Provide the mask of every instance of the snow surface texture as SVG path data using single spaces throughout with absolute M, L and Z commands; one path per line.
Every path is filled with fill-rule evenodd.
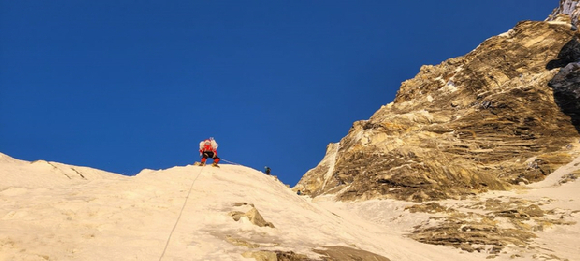
M 334 202 L 330 196 L 313 199 L 297 195 L 274 177 L 246 167 L 223 164 L 221 168 L 186 166 L 157 171 L 145 170 L 135 176 L 124 176 L 87 168 L 43 161 L 30 162 L 13 159 L 0 153 L 0 261 L 35 260 L 255 260 L 241 256 L 246 251 L 271 250 L 294 251 L 314 259 L 320 256 L 311 250 L 327 246 L 348 246 L 373 252 L 395 261 L 446 260 L 486 260 L 487 253 L 470 253 L 454 248 L 421 244 L 405 236 L 414 226 L 423 222 L 428 214 L 422 213 L 411 214 L 403 209 L 412 203 L 390 200 L 347 203 Z M 551 198 L 547 203 L 563 209 L 580 210 L 579 182 L 570 182 L 553 187 L 554 181 L 548 179 L 546 184 L 520 191 L 493 192 L 481 196 L 482 200 L 500 195 L 514 197 L 540 199 Z M 554 251 L 557 256 L 580 261 L 580 226 L 576 225 L 541 232 L 537 241 Z M 247 212 L 251 203 L 267 222 L 272 222 L 275 228 L 255 226 L 246 216 L 234 221 L 231 212 L 236 211 Z M 566 166 L 562 173 L 578 169 L 578 164 Z M 500 256 L 493 260 L 512 260 L 509 254 Z M 524 256 L 515 260 L 543 260 Z M 577 212 L 574 220 L 580 221 Z

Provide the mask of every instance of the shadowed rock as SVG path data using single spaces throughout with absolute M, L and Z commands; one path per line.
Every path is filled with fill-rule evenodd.
M 562 112 L 569 116 L 578 130 L 580 127 L 580 44 L 577 39 L 573 39 L 563 47 L 559 55 L 559 59 L 555 60 L 555 64 L 559 65 L 560 70 L 548 84 L 553 88 L 555 102 L 560 106 Z
M 371 252 L 344 246 L 328 246 L 318 249 L 314 249 L 313 251 L 324 256 L 319 259 L 309 259 L 306 255 L 294 253 L 293 251 L 262 251 L 246 252 L 242 255 L 247 258 L 253 258 L 259 261 L 391 261 L 389 259 Z
M 354 260 L 367 261 L 390 261 L 390 259 L 373 253 L 368 251 L 357 249 L 351 247 L 341 246 L 328 246 L 323 249 L 315 249 L 314 251 L 320 254 L 326 255 L 329 258 L 323 258 L 323 260 L 342 261 L 350 261 Z
M 253 252 L 246 252 L 242 255 L 247 258 L 253 258 L 257 261 L 318 261 L 320 260 L 309 259 L 306 255 L 294 253 L 293 251 L 257 251 Z

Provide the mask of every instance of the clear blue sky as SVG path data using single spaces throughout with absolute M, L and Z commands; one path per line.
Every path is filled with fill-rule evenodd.
M 91 167 L 122 174 L 133 175 L 145 168 L 160 169 L 189 164 L 199 159 L 197 150 L 199 141 L 212 135 L 220 145 L 218 153 L 224 159 L 261 170 L 267 165 L 286 184 L 295 185 L 304 173 L 317 165 L 324 155 L 327 144 L 337 142 L 345 136 L 354 121 L 368 119 L 380 106 L 392 102 L 401 82 L 415 76 L 421 65 L 439 63 L 449 58 L 464 55 L 488 38 L 506 31 L 522 20 L 544 20 L 558 4 L 558 0 L 428 1 L 325 1 L 321 0 L 263 1 L 68 1 L 20 1 L 0 0 L 0 152 L 19 159 L 30 160 L 42 159 Z

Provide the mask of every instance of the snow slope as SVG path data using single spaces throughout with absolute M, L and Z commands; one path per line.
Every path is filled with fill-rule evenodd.
M 314 200 L 296 194 L 273 177 L 243 166 L 222 164 L 221 168 L 189 166 L 181 166 L 159 171 L 145 170 L 135 176 L 125 176 L 92 169 L 45 161 L 28 162 L 14 159 L 0 153 L 0 260 L 196 260 L 256 260 L 241 256 L 246 251 L 271 250 L 294 251 L 315 259 L 320 256 L 311 250 L 327 246 L 347 246 L 363 249 L 396 261 L 439 260 L 486 260 L 486 253 L 469 253 L 453 248 L 421 244 L 404 236 L 413 226 L 425 220 L 427 214 L 411 214 L 403 209 L 411 203 L 390 200 L 355 203 L 338 203 L 327 197 Z M 255 226 L 247 217 L 234 221 L 231 211 L 247 212 L 251 203 L 267 221 L 272 222 L 275 228 Z M 580 256 L 577 248 L 568 251 L 567 256 Z M 573 230 L 566 241 L 580 234 Z M 579 201 L 576 192 L 573 201 L 577 205 Z

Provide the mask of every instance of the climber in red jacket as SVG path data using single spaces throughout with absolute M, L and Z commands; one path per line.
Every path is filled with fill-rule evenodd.
M 210 138 L 205 140 L 201 142 L 199 147 L 200 157 L 202 157 L 201 161 L 199 164 L 200 166 L 204 166 L 208 158 L 212 158 L 213 162 L 212 166 L 217 167 L 218 167 L 218 163 L 220 159 L 217 156 L 217 149 L 218 145 L 216 141 L 211 136 Z

